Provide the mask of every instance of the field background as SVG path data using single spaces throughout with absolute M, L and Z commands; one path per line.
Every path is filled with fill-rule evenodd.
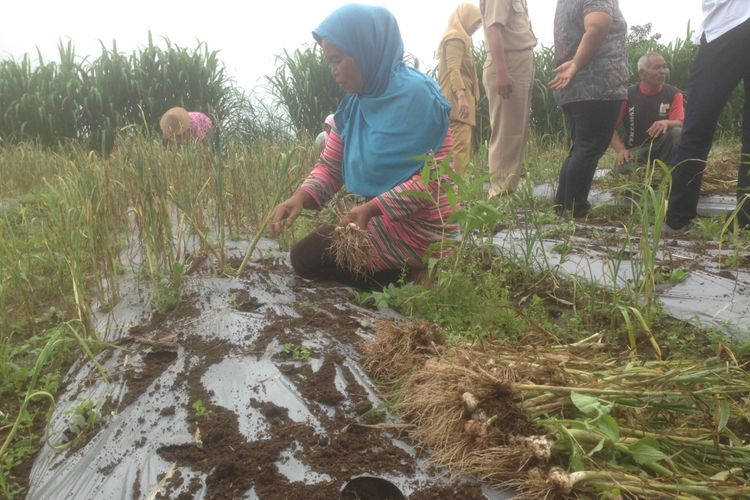
M 226 241 L 261 234 L 270 209 L 290 193 L 308 173 L 317 155 L 312 140 L 342 97 L 319 50 L 311 46 L 278 55 L 278 66 L 262 93 L 246 93 L 234 86 L 216 53 L 203 44 L 188 48 L 149 40 L 144 48 L 127 55 L 104 45 L 98 58 L 80 58 L 72 43 L 59 45 L 59 60 L 33 65 L 31 57 L 0 61 L 0 399 L 0 495 L 22 498 L 29 465 L 44 435 L 47 412 L 53 404 L 64 372 L 76 358 L 110 348 L 90 324 L 90 308 L 111 309 L 119 299 L 112 284 L 125 272 L 134 272 L 154 286 L 153 310 L 168 311 L 180 302 L 183 278 L 196 254 L 210 255 L 217 261 L 217 273 L 232 277 L 237 269 L 223 257 Z M 560 342 L 572 342 L 605 331 L 610 351 L 651 357 L 688 355 L 700 358 L 724 345 L 741 360 L 745 346 L 729 346 L 719 333 L 700 331 L 665 317 L 654 300 L 654 287 L 678 276 L 663 272 L 654 258 L 659 235 L 641 248 L 643 276 L 627 290 L 605 291 L 585 283 L 560 281 L 551 269 L 533 269 L 529 262 L 499 259 L 481 240 L 499 227 L 540 228 L 546 224 L 555 224 L 557 237 L 569 238 L 576 230 L 575 224 L 554 218 L 547 202 L 530 195 L 531 184 L 553 181 L 567 147 L 564 120 L 546 85 L 552 76 L 552 48 L 537 49 L 531 137 L 528 148 L 526 187 L 512 200 L 488 202 L 482 192 L 486 169 L 486 140 L 489 132 L 485 95 L 480 100 L 474 164 L 468 179 L 456 180 L 464 208 L 459 214 L 466 238 L 451 260 L 430 264 L 438 277 L 432 291 L 410 284 L 355 298 L 363 302 L 395 307 L 405 314 L 439 323 L 454 341 L 501 338 L 521 341 L 530 328 L 548 333 Z M 211 115 L 217 127 L 209 145 L 164 149 L 158 134 L 158 119 L 165 110 L 176 105 Z M 672 84 L 684 89 L 696 46 L 681 39 L 663 45 L 647 26 L 633 26 L 629 40 L 631 68 L 646 51 L 657 50 L 668 59 Z M 637 211 L 603 213 L 609 224 L 620 225 L 635 233 L 663 218 L 663 200 L 668 185 L 663 181 L 632 186 L 641 202 Z M 738 250 L 730 268 L 746 268 L 747 239 L 719 221 L 703 224 L 704 238 Z M 720 143 L 738 143 L 742 96 L 738 88 L 721 118 Z M 321 220 L 333 221 L 349 200 L 337 199 L 332 208 L 306 218 L 280 240 L 284 248 Z M 480 45 L 475 52 L 479 72 L 487 54 Z M 197 251 L 187 241 L 198 242 Z

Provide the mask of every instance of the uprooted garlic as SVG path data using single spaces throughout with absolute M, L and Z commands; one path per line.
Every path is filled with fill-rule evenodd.
M 467 410 L 472 413 L 475 411 L 479 403 L 475 396 L 469 392 L 464 392 L 461 398 Z
M 471 436 L 476 439 L 486 436 L 486 427 L 483 422 L 471 419 L 465 422 L 464 427 L 465 432 Z
M 548 460 L 551 458 L 553 441 L 545 436 L 513 436 L 510 440 L 511 443 L 521 443 L 530 449 L 536 458 L 542 460 Z
M 568 494 L 572 492 L 575 485 L 580 481 L 586 477 L 587 471 L 581 471 L 569 473 L 558 467 L 553 467 L 549 472 L 547 478 L 547 483 L 552 486 L 557 490 L 563 492 L 564 494 Z

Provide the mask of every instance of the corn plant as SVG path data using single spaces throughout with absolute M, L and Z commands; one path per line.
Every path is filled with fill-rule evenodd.
M 32 140 L 49 147 L 73 138 L 81 141 L 88 149 L 108 154 L 112 151 L 118 129 L 130 124 L 142 124 L 150 131 L 155 131 L 160 116 L 169 108 L 177 105 L 210 114 L 217 123 L 227 114 L 232 103 L 228 96 L 230 83 L 216 51 L 209 51 L 205 44 L 199 43 L 195 49 L 182 48 L 165 39 L 166 49 L 156 46 L 149 32 L 148 46 L 129 55 L 119 53 L 115 41 L 110 49 L 102 45 L 100 57 L 92 60 L 76 58 L 72 42 L 59 45 L 60 62 L 45 62 L 39 54 L 36 67 L 27 54 L 20 61 L 6 60 L 0 62 L 0 136 L 10 143 Z
M 278 66 L 274 75 L 267 77 L 271 95 L 284 111 L 289 122 L 289 128 L 299 135 L 303 133 L 314 137 L 321 130 L 324 117 L 335 111 L 344 92 L 338 87 L 326 61 L 317 45 L 313 45 L 290 53 L 286 51 L 277 57 Z

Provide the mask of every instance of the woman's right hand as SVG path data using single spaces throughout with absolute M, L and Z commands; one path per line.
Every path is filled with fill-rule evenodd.
M 301 193 L 295 192 L 292 196 L 275 207 L 268 224 L 268 231 L 271 237 L 275 237 L 292 225 L 301 212 L 304 206 L 304 199 Z
M 463 93 L 458 94 L 458 113 L 460 118 L 464 119 L 468 118 L 469 114 L 469 106 L 467 96 Z

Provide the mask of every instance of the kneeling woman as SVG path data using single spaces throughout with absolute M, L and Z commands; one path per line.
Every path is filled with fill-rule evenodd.
M 335 114 L 335 126 L 313 171 L 291 197 L 277 206 L 272 214 L 269 230 L 273 236 L 291 225 L 303 209 L 320 209 L 343 186 L 352 193 L 364 196 L 370 200 L 354 208 L 339 221 L 340 226 L 354 223 L 366 232 L 372 258 L 364 265 L 366 276 L 336 266 L 330 247 L 334 226 L 321 226 L 291 248 L 291 259 L 295 272 L 304 278 L 337 281 L 350 285 L 364 287 L 381 286 L 397 280 L 405 267 L 411 270 L 423 268 L 422 257 L 431 245 L 455 235 L 456 227 L 447 223 L 451 209 L 443 189 L 450 181 L 446 178 L 424 184 L 421 178 L 422 160 L 417 158 L 431 152 L 438 163 L 450 153 L 452 144 L 448 128 L 450 107 L 434 80 L 403 64 L 403 44 L 396 19 L 385 8 L 351 4 L 341 7 L 328 16 L 312 34 L 323 51 L 338 84 L 346 93 Z M 438 248 L 434 255 L 439 256 L 447 250 Z M 418 196 L 415 192 L 425 193 L 430 196 Z

